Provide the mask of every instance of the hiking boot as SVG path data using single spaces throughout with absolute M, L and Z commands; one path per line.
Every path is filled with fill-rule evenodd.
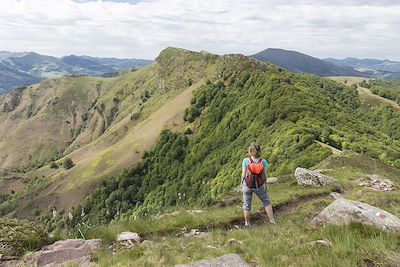
M 276 223 L 275 219 L 273 218 L 271 219 L 269 219 L 269 221 L 270 223 L 275 225 Z
M 250 228 L 250 224 L 249 223 L 245 223 L 243 227 L 245 229 L 249 229 Z

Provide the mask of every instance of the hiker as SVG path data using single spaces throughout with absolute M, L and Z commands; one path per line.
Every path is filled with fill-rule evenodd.
M 262 202 L 270 222 L 270 223 L 275 224 L 272 206 L 267 192 L 264 184 L 266 183 L 266 170 L 268 163 L 266 160 L 261 158 L 261 147 L 257 144 L 251 144 L 248 149 L 248 158 L 243 159 L 242 170 L 242 177 L 241 175 L 242 183 L 243 201 L 244 203 L 243 208 L 244 212 L 245 228 L 250 228 L 250 216 L 252 196 L 254 192 Z

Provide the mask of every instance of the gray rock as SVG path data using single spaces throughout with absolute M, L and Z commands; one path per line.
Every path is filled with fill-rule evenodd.
M 176 267 L 251 267 L 251 265 L 246 262 L 237 254 L 228 254 L 221 257 L 216 258 L 207 260 L 202 260 L 197 262 L 181 265 L 176 265 Z
M 51 245 L 45 247 L 29 256 L 25 259 L 19 264 L 24 264 L 30 266 L 44 266 L 48 267 L 53 266 L 74 265 L 81 266 L 95 266 L 96 264 L 91 261 L 93 252 L 100 247 L 101 243 L 100 239 L 85 240 L 81 239 L 70 239 L 66 240 L 58 241 Z
M 117 241 L 119 242 L 130 241 L 136 243 L 140 243 L 142 240 L 138 233 L 130 232 L 123 232 L 117 236 Z
M 327 176 L 315 171 L 313 171 L 303 168 L 298 167 L 295 171 L 295 176 L 297 180 L 298 185 L 305 186 L 312 186 L 316 187 L 329 185 L 333 185 L 337 187 L 341 191 L 342 187 L 339 182 L 335 179 L 331 177 Z
M 365 203 L 339 198 L 322 210 L 320 214 L 313 218 L 311 222 L 312 225 L 324 225 L 328 224 L 343 225 L 347 224 L 353 221 L 368 225 L 374 226 L 382 230 L 390 232 L 400 232 L 400 219 L 392 214 L 383 210 Z

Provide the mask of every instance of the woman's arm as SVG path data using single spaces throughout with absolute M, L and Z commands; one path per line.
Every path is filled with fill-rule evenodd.
M 244 166 L 242 166 L 242 171 L 241 180 L 241 182 L 243 178 L 244 179 L 246 172 L 246 167 Z

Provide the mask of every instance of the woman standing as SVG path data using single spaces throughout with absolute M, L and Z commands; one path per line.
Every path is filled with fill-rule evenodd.
M 248 151 L 249 156 L 243 160 L 242 169 L 242 185 L 243 199 L 244 205 L 243 205 L 245 225 L 243 226 L 246 228 L 250 227 L 250 216 L 252 197 L 253 193 L 256 194 L 263 204 L 266 212 L 269 219 L 270 223 L 275 224 L 272 206 L 267 192 L 265 186 L 266 179 L 266 175 L 265 175 L 268 164 L 266 160 L 261 158 L 261 147 L 257 144 L 250 144 Z

